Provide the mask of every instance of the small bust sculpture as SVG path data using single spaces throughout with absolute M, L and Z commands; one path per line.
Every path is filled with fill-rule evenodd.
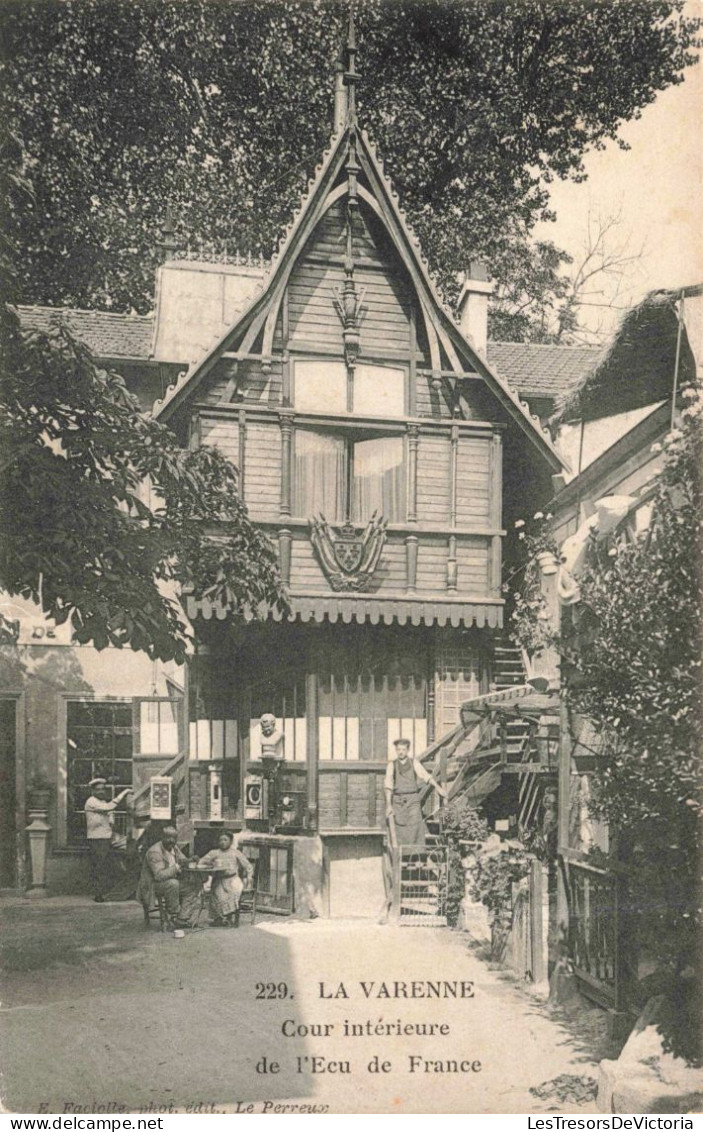
M 276 717 L 270 713 L 263 713 L 260 720 L 261 736 L 261 758 L 274 760 L 278 762 L 282 761 L 284 757 L 284 736 L 282 731 L 276 727 Z

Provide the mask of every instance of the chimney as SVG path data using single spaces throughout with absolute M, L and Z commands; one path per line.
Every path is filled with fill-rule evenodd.
M 344 60 L 343 51 L 341 47 L 336 61 L 335 74 L 334 103 L 333 132 L 336 134 L 343 129 L 346 123 L 347 113 L 347 94 L 344 82 Z
M 464 335 L 482 356 L 486 357 L 487 347 L 488 298 L 493 292 L 493 284 L 488 281 L 486 267 L 481 261 L 472 261 L 463 276 L 458 306 L 459 316 L 459 327 Z

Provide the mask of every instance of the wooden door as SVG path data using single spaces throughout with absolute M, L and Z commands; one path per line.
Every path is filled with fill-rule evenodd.
M 325 843 L 328 866 L 327 878 L 329 897 L 329 915 L 335 918 L 377 918 L 384 906 L 385 896 L 383 877 L 382 837 L 357 836 L 328 838 Z

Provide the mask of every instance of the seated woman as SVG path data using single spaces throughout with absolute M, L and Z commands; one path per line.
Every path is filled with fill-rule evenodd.
M 208 867 L 214 870 L 210 899 L 210 912 L 214 926 L 239 927 L 239 904 L 242 891 L 250 885 L 253 875 L 253 867 L 244 854 L 233 845 L 233 835 L 224 830 L 219 836 L 217 849 L 212 850 L 199 860 L 199 867 Z

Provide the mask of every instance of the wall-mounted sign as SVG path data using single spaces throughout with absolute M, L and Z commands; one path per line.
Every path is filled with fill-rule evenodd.
M 150 818 L 154 820 L 170 820 L 172 816 L 172 793 L 173 781 L 170 777 L 154 776 L 150 778 Z

